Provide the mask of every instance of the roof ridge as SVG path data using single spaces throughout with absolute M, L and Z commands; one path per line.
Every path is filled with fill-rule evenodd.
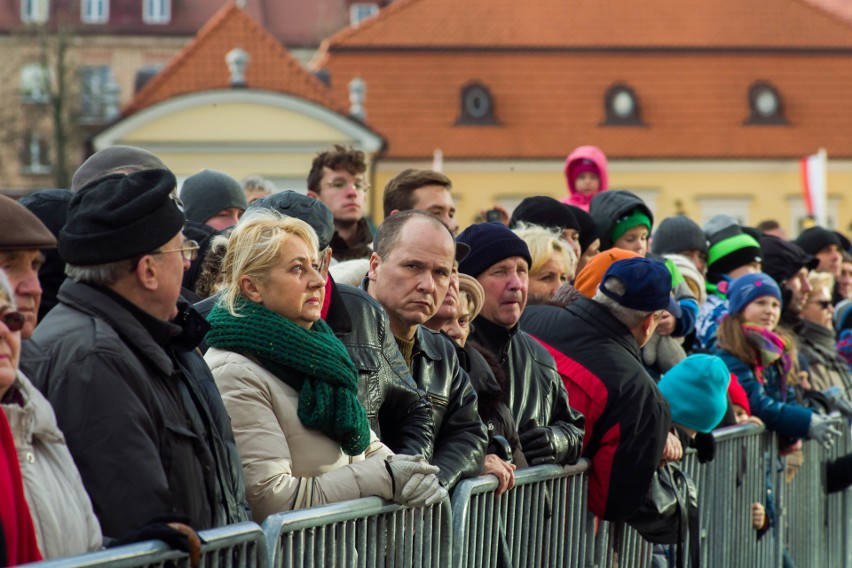
M 235 0 L 228 0 L 226 4 L 204 24 L 192 40 L 173 57 L 162 71 L 158 73 L 136 94 L 122 111 L 123 117 L 131 114 L 143 107 L 144 100 L 149 96 L 148 92 L 153 92 L 172 75 L 175 71 L 189 56 L 192 52 L 196 51 L 211 33 L 215 29 L 226 21 L 226 15 L 235 10 L 240 10 Z
M 202 27 L 194 38 L 170 60 L 166 67 L 138 92 L 123 110 L 123 116 L 128 116 L 142 109 L 178 95 L 216 88 L 226 88 L 218 71 L 212 76 L 199 77 L 191 75 L 187 78 L 179 74 L 185 70 L 189 74 L 192 70 L 191 61 L 209 65 L 211 53 L 220 51 L 223 46 L 218 43 L 218 39 L 235 40 L 235 47 L 242 46 L 256 57 L 256 65 L 265 66 L 272 65 L 281 71 L 273 76 L 262 74 L 260 82 L 255 74 L 254 88 L 286 93 L 313 101 L 341 113 L 341 106 L 336 103 L 330 88 L 301 64 L 276 37 L 251 15 L 231 0 L 226 4 Z
M 389 17 L 393 17 L 396 13 L 406 9 L 424 0 L 398 0 L 385 7 L 380 9 L 378 15 L 365 20 L 356 27 L 348 26 L 326 38 L 321 42 L 320 46 L 308 66 L 313 69 L 319 69 L 323 67 L 328 56 L 328 50 L 331 44 L 341 40 L 348 39 L 348 36 L 355 35 L 362 33 L 368 33 L 371 28 L 379 24 Z

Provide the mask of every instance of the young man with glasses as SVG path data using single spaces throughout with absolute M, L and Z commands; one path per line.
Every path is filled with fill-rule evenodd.
M 364 206 L 369 185 L 365 178 L 366 164 L 363 152 L 341 146 L 336 144 L 333 149 L 319 154 L 313 161 L 307 180 L 308 196 L 320 200 L 332 213 L 334 219 L 335 233 L 331 243 L 333 258 L 339 262 L 361 258 L 368 258 L 372 251 L 371 246 L 373 235 L 371 228 L 364 216 Z
M 69 205 L 67 221 L 59 236 L 59 250 L 70 278 L 59 288 L 59 303 L 42 322 L 34 336 L 50 358 L 42 374 L 32 380 L 51 402 L 106 537 L 118 537 L 164 515 L 185 516 L 194 529 L 204 529 L 247 520 L 240 468 L 233 468 L 231 427 L 220 419 L 222 402 L 206 385 L 212 385 L 212 376 L 194 350 L 208 328 L 202 317 L 178 306 L 182 276 L 197 251 L 197 244 L 186 240 L 182 232 L 186 219 L 179 202 L 172 195 L 177 179 L 166 169 L 150 169 L 126 174 L 110 174 L 91 183 L 74 195 Z

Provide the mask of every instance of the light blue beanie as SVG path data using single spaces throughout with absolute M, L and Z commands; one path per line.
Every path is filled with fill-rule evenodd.
M 658 387 L 669 403 L 673 422 L 703 433 L 709 432 L 719 424 L 724 416 L 728 403 L 727 392 L 730 379 L 730 372 L 724 362 L 719 357 L 703 354 L 694 354 L 687 357 L 668 371 L 659 382 Z

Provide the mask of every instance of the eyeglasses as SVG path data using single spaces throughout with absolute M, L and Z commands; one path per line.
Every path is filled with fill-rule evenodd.
M 198 258 L 199 244 L 193 240 L 188 240 L 184 242 L 183 248 L 155 251 L 151 253 L 152 255 L 169 253 L 174 252 L 181 252 L 184 260 L 192 261 Z
M 369 183 L 363 180 L 358 180 L 351 182 L 344 178 L 335 178 L 328 183 L 328 187 L 337 190 L 343 190 L 352 185 L 354 186 L 356 190 L 366 192 L 370 187 Z
M 810 302 L 810 303 L 814 304 L 818 304 L 823 310 L 828 310 L 832 305 L 832 304 L 831 300 L 815 300 Z
M 5 326 L 10 330 L 8 331 L 16 332 L 21 330 L 25 323 L 25 316 L 19 312 L 15 311 L 3 313 L 0 318 Z

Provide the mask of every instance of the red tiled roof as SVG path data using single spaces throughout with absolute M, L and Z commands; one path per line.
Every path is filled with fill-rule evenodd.
M 559 47 L 563 48 L 600 47 L 720 47 L 737 48 L 770 47 L 852 47 L 852 34 L 846 25 L 803 0 L 642 0 L 537 0 L 531 3 L 512 0 L 401 0 L 384 9 L 377 17 L 357 28 L 344 30 L 332 38 L 332 49 L 393 46 L 398 47 Z M 821 0 L 825 2 L 839 2 L 843 0 Z
M 347 85 L 356 75 L 367 83 L 365 108 L 370 125 L 388 140 L 385 158 L 426 159 L 439 147 L 447 159 L 562 158 L 575 146 L 595 143 L 615 158 L 784 158 L 800 156 L 826 146 L 830 155 L 852 157 L 852 106 L 847 95 L 852 87 L 852 26 L 803 0 L 676 0 L 540 0 L 528 3 L 504 0 L 401 0 L 358 28 L 342 31 L 327 42 L 319 59 L 330 73 L 334 93 L 341 105 L 348 99 Z M 781 94 L 788 126 L 749 126 L 748 87 L 760 80 L 771 82 Z M 485 84 L 493 95 L 497 126 L 458 126 L 461 88 L 475 80 Z M 631 85 L 639 100 L 644 126 L 604 126 L 604 94 L 615 82 Z
M 125 116 L 170 98 L 180 95 L 230 87 L 230 75 L 224 58 L 231 49 L 239 47 L 248 52 L 250 59 L 248 64 L 246 80 L 249 88 L 290 94 L 333 109 L 344 108 L 335 106 L 328 88 L 308 71 L 303 68 L 271 34 L 235 4 L 229 1 L 199 32 L 197 36 L 158 74 L 139 92 L 124 110 Z

